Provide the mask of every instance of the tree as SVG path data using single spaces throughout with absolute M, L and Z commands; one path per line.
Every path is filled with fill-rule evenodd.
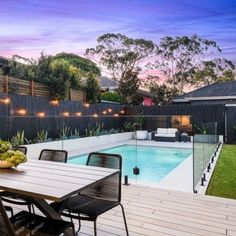
M 156 84 L 158 83 L 154 83 L 150 85 L 150 93 L 152 96 L 153 102 L 158 105 L 166 105 L 171 103 L 172 99 L 178 95 L 179 95 L 179 92 L 177 88 L 173 86 L 171 86 L 171 87 L 164 84 L 160 85 Z
M 227 60 L 224 58 L 217 58 L 211 61 L 203 61 L 201 66 L 200 67 L 195 73 L 194 77 L 193 84 L 195 84 L 199 87 L 217 82 L 228 81 L 235 80 L 235 66 L 231 61 Z
M 32 59 L 22 57 L 18 55 L 13 55 L 11 59 L 9 61 L 7 66 L 8 68 L 8 74 L 5 75 L 9 75 L 15 78 L 27 80 L 34 80 L 35 75 L 36 71 L 36 61 Z
M 100 101 L 101 99 L 101 92 L 100 87 L 95 75 L 93 73 L 89 73 L 87 76 L 86 83 L 86 100 L 92 103 L 95 103 Z
M 119 92 L 123 100 L 123 98 L 125 98 L 124 94 L 121 93 L 126 90 L 122 88 L 125 83 L 126 85 L 127 78 L 127 74 L 140 72 L 145 64 L 144 59 L 148 60 L 147 59 L 153 56 L 156 49 L 156 45 L 151 41 L 146 40 L 142 39 L 133 39 L 121 34 L 106 33 L 108 34 L 101 35 L 97 40 L 98 44 L 95 48 L 90 48 L 85 51 L 88 56 L 92 56 L 99 59 L 99 64 L 106 67 L 112 75 L 113 79 L 120 83 L 120 87 Z M 136 85 L 131 87 L 136 90 L 134 91 L 129 90 L 131 94 L 136 94 L 138 88 Z M 132 101 L 128 101 L 125 99 L 124 101 L 132 104 Z
M 71 66 L 75 66 L 74 67 L 79 69 L 82 73 L 92 73 L 97 76 L 99 76 L 101 75 L 101 71 L 100 70 L 95 63 L 90 60 L 79 56 L 71 53 L 66 53 L 62 52 L 62 53 L 57 54 L 52 58 L 55 60 L 59 59 L 63 59 L 69 62 Z
M 83 74 L 81 70 L 77 67 L 71 64 L 68 60 L 62 58 L 56 58 L 52 56 L 47 56 L 42 53 L 37 63 L 36 75 L 35 76 L 35 81 L 42 82 L 47 84 L 50 80 L 50 75 L 54 76 L 64 77 L 64 80 L 67 80 L 67 84 L 68 84 L 70 88 L 77 89 L 82 86 L 81 85 L 81 81 Z
M 168 36 L 161 39 L 157 53 L 157 59 L 155 63 L 155 67 L 161 71 L 163 75 L 167 77 L 167 81 L 172 85 L 176 86 L 179 90 L 182 94 L 185 85 L 192 85 L 195 81 L 193 80 L 196 71 L 199 67 L 205 56 L 208 55 L 208 56 L 215 51 L 216 52 L 221 52 L 221 50 L 215 42 L 210 40 L 199 38 L 196 34 L 190 37 L 186 36 L 173 38 Z
M 142 104 L 143 98 L 138 92 L 138 89 L 140 85 L 140 81 L 138 77 L 138 72 L 134 72 L 130 70 L 126 72 L 125 76 L 119 84 L 118 88 L 118 92 L 120 96 L 120 100 L 122 104 L 131 105 L 140 105 L 141 102 Z

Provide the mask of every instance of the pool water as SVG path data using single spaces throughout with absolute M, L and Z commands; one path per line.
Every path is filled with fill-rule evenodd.
M 122 157 L 122 175 L 128 175 L 129 179 L 145 183 L 157 183 L 164 177 L 168 174 L 182 162 L 190 155 L 192 154 L 192 149 L 170 148 L 154 147 L 146 146 L 124 145 L 104 150 L 99 150 L 99 152 L 120 154 Z M 79 164 L 86 165 L 87 155 L 81 155 L 69 159 L 68 162 L 72 164 Z M 136 165 L 140 170 L 140 175 L 133 175 L 133 169 Z

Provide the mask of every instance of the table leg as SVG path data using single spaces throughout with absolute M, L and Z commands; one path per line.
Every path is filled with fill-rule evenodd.
M 62 219 L 58 213 L 50 206 L 46 200 L 42 199 L 34 199 L 33 201 L 34 203 L 45 216 L 55 219 L 62 220 Z
M 42 199 L 33 199 L 33 202 L 44 215 L 51 218 L 59 220 L 63 220 L 59 214 L 50 206 L 46 200 Z M 64 235 L 69 236 L 70 236 L 74 235 L 72 231 L 72 229 L 69 229 L 64 232 Z

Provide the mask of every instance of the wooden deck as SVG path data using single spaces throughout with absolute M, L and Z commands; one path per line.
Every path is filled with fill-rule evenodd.
M 207 236 L 230 235 L 236 235 L 236 201 L 234 200 L 207 196 L 160 189 L 145 186 L 135 185 L 128 186 L 123 186 L 122 199 L 126 213 L 130 235 L 135 236 L 147 235 L 159 236 L 176 235 L 180 236 L 203 235 Z M 98 235 L 102 236 L 125 235 L 124 225 L 119 206 L 98 218 Z M 81 236 L 93 235 L 93 226 L 92 222 L 82 222 Z

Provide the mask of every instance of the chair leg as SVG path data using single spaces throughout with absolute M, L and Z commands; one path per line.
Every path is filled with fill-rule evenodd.
M 6 210 L 10 212 L 11 214 L 12 217 L 13 215 L 13 211 L 12 207 L 8 206 L 4 206 Z
M 28 210 L 29 212 L 35 214 L 35 212 L 33 204 L 29 204 L 28 206 L 27 204 Z
M 94 221 L 94 236 L 97 236 L 97 231 L 96 222 L 96 218 Z
M 76 236 L 78 234 L 75 232 L 75 228 L 74 223 L 71 227 L 73 232 L 73 236 Z
M 27 205 L 28 210 L 31 214 L 32 213 L 31 209 L 31 205 Z
M 121 207 L 124 220 L 126 232 L 126 235 L 129 236 L 128 228 L 126 219 L 125 214 L 124 208 L 122 204 L 120 204 Z
M 77 233 L 78 232 L 79 232 L 81 228 L 81 221 L 82 220 L 78 219 L 78 223 L 79 225 Z

